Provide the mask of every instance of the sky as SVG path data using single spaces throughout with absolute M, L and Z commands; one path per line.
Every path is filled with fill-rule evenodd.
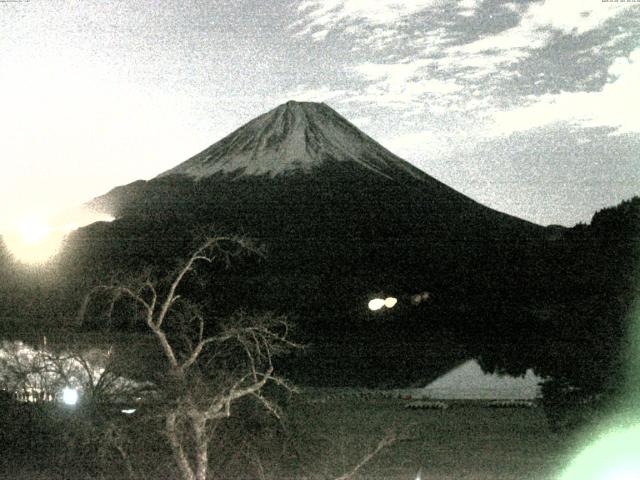
M 184 161 L 258 115 L 290 99 L 325 102 L 386 147 L 444 183 L 492 208 L 544 225 L 588 222 L 595 211 L 640 194 L 640 2 L 589 0 L 501 1 L 491 0 L 216 0 L 74 0 L 0 0 L 0 202 L 0 233 L 27 216 L 50 216 L 136 179 L 148 179 Z

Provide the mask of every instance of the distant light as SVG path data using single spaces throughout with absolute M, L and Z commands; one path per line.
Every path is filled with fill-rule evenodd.
M 134 409 L 125 409 L 121 410 L 121 412 L 128 415 L 132 414 L 136 412 L 136 411 L 135 407 Z
M 368 306 L 368 307 L 371 311 L 375 311 L 379 310 L 385 306 L 385 300 L 380 298 L 376 298 L 369 301 Z
M 397 298 L 393 297 L 387 297 L 384 301 L 384 306 L 388 308 L 392 308 L 396 305 L 398 301 Z
M 68 405 L 74 405 L 78 402 L 79 396 L 77 390 L 72 388 L 65 388 L 63 391 L 62 399 L 65 404 Z
M 425 301 L 429 300 L 430 296 L 430 292 L 422 292 L 411 296 L 411 302 L 413 305 L 417 305 Z

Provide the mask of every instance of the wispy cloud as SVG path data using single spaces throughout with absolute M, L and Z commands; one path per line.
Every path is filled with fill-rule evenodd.
M 430 77 L 426 70 L 434 65 L 434 61 L 429 59 L 418 59 L 411 61 L 384 64 L 367 62 L 354 66 L 353 70 L 359 74 L 370 83 L 365 87 L 360 95 L 352 96 L 350 101 L 375 102 L 389 106 L 412 107 L 412 103 L 429 99 L 434 110 L 450 95 L 456 94 L 465 88 L 454 81 L 447 81 Z
M 420 131 L 404 133 L 380 139 L 381 143 L 391 151 L 403 158 L 411 159 L 428 158 L 432 159 L 441 158 L 452 150 L 451 141 L 451 137 L 442 134 L 436 130 L 428 129 Z M 442 172 L 434 171 L 433 165 L 421 165 L 433 175 L 439 176 Z
M 470 17 L 474 15 L 480 6 L 482 0 L 461 0 L 459 3 L 460 10 L 459 10 L 458 14 L 465 17 Z
M 343 67 L 350 84 L 349 90 L 316 92 L 347 103 L 366 104 L 418 113 L 426 111 L 450 119 L 463 113 L 475 117 L 478 123 L 487 121 L 494 135 L 526 130 L 558 122 L 571 122 L 581 126 L 610 126 L 620 132 L 640 130 L 628 113 L 638 100 L 634 82 L 640 83 L 637 53 L 611 60 L 608 80 L 598 91 L 592 91 L 606 74 L 606 55 L 611 55 L 613 47 L 633 35 L 630 31 L 617 30 L 612 34 L 610 21 L 626 13 L 640 12 L 640 5 L 632 3 L 585 2 L 581 0 L 553 0 L 497 3 L 480 0 L 416 0 L 412 1 L 382 0 L 375 2 L 360 0 L 305 0 L 298 6 L 302 19 L 298 25 L 300 35 L 308 35 L 315 40 L 323 40 L 334 30 L 353 39 L 359 51 L 352 56 L 355 62 Z M 578 68 L 565 73 L 576 80 L 561 83 L 563 91 L 559 93 L 555 77 L 535 70 L 535 65 L 545 65 L 544 57 L 552 54 L 557 45 L 566 45 L 573 38 L 584 38 L 587 46 L 582 56 L 601 56 L 599 70 L 585 72 L 582 78 Z
M 639 6 L 632 3 L 622 3 L 586 2 L 582 0 L 547 0 L 542 2 L 533 4 L 526 13 L 521 24 L 521 28 L 530 29 L 543 29 L 548 27 L 566 34 L 580 35 L 603 26 L 609 20 L 628 10 Z
M 366 0 L 305 0 L 299 4 L 298 10 L 303 13 L 305 18 L 299 25 L 303 26 L 299 34 L 305 34 L 334 28 L 339 25 L 350 24 L 357 21 L 375 25 L 393 25 L 404 17 L 414 14 L 432 6 L 443 2 L 443 0 L 377 0 L 373 2 Z
M 537 128 L 561 122 L 565 122 L 584 127 L 612 127 L 617 134 L 631 132 L 640 133 L 640 124 L 637 113 L 640 109 L 640 48 L 635 50 L 627 57 L 617 57 L 608 69 L 609 80 L 601 90 L 592 92 L 564 92 L 557 94 L 549 94 L 529 98 L 529 102 L 526 106 L 506 111 L 498 112 L 493 115 L 494 125 L 493 134 L 505 134 Z
M 568 35 L 580 35 L 603 26 L 609 20 L 623 13 L 624 11 L 639 6 L 629 3 L 615 3 L 603 5 L 599 2 L 588 3 L 583 0 L 547 0 L 539 3 L 532 3 L 522 15 L 520 22 L 515 26 L 498 33 L 485 36 L 475 41 L 449 49 L 448 54 L 457 58 L 459 64 L 477 68 L 479 63 L 496 66 L 515 63 L 528 56 L 535 50 L 545 47 L 558 33 Z M 512 7 L 517 11 L 517 6 Z
M 416 60 L 394 63 L 379 63 L 367 62 L 354 66 L 353 70 L 362 75 L 368 80 L 389 82 L 396 83 L 405 83 L 420 74 L 422 69 L 433 64 L 433 61 L 429 59 L 416 59 Z

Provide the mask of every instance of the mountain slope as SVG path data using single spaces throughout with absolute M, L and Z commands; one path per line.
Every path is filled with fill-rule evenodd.
M 381 190 L 399 189 L 391 203 L 405 203 L 404 208 L 424 209 L 416 215 L 448 216 L 446 222 L 460 217 L 493 216 L 501 221 L 534 228 L 533 224 L 484 207 L 428 175 L 384 148 L 325 104 L 290 101 L 254 119 L 198 154 L 148 182 L 138 181 L 126 186 L 119 187 L 89 203 L 91 208 L 117 216 L 144 212 L 172 210 L 171 205 L 176 202 L 193 205 L 194 191 L 188 185 L 218 184 L 241 179 L 246 183 L 267 184 L 275 190 L 283 184 L 298 185 L 308 183 L 328 192 L 341 188 L 376 185 Z M 401 197 L 405 188 L 409 198 L 414 191 L 418 194 L 417 204 Z M 449 206 L 458 210 L 451 216 L 440 208 L 447 210 Z M 180 199 L 170 193 L 174 188 Z
M 313 168 L 329 160 L 354 162 L 379 174 L 391 178 L 399 171 L 419 178 L 425 176 L 422 172 L 393 154 L 364 134 L 327 105 L 307 102 L 302 103 L 290 101 L 252 120 L 215 144 L 183 163 L 159 175 L 183 174 L 198 178 L 207 177 L 219 173 L 241 172 L 248 175 L 266 174 L 272 176 L 293 171 L 301 170 L 308 173 Z
M 317 346 L 310 351 L 305 372 L 316 383 L 353 383 L 356 370 L 359 382 L 371 384 L 401 384 L 428 379 L 464 355 L 458 350 L 444 351 L 442 338 L 474 331 L 493 315 L 493 302 L 522 303 L 531 292 L 527 285 L 535 280 L 536 247 L 546 234 L 546 229 L 483 206 L 424 173 L 382 147 L 324 104 L 289 102 L 253 120 L 194 157 L 151 180 L 118 187 L 91 202 L 91 207 L 116 216 L 116 222 L 88 227 L 77 233 L 69 262 L 94 272 L 100 268 L 140 271 L 147 264 L 165 265 L 188 250 L 194 231 L 211 224 L 224 231 L 241 232 L 265 244 L 268 258 L 260 264 L 243 263 L 220 278 L 212 272 L 207 289 L 192 287 L 220 315 L 239 307 L 280 311 L 299 320 L 302 337 Z M 375 295 L 394 295 L 400 298 L 399 306 L 381 317 L 366 310 L 367 301 Z M 418 308 L 410 307 L 410 294 L 431 291 L 433 301 Z M 423 347 L 427 345 L 436 358 L 425 358 Z M 328 369 L 318 371 L 314 366 L 324 363 Z M 415 368 L 405 367 L 410 358 Z

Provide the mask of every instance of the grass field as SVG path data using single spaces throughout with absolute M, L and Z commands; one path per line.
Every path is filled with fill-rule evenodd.
M 363 452 L 372 450 L 388 428 L 404 429 L 406 439 L 397 442 L 386 449 L 364 467 L 357 478 L 386 479 L 415 479 L 420 470 L 422 480 L 547 479 L 555 478 L 558 472 L 566 463 L 568 449 L 573 440 L 569 436 L 550 433 L 542 408 L 487 408 L 481 403 L 451 403 L 449 408 L 442 410 L 413 410 L 405 408 L 407 401 L 395 399 L 379 399 L 365 400 L 346 399 L 330 401 L 301 403 L 294 409 L 298 418 L 296 424 L 304 428 L 304 433 L 324 439 L 324 444 L 317 445 L 316 452 L 326 451 L 324 459 L 317 459 L 316 473 L 334 474 L 349 470 L 349 466 L 357 463 Z
M 421 480 L 535 480 L 554 479 L 566 463 L 572 439 L 570 435 L 550 433 L 542 408 L 489 408 L 480 403 L 452 403 L 444 410 L 407 409 L 408 400 L 376 396 L 367 399 L 354 396 L 333 399 L 329 396 L 303 394 L 295 397 L 286 408 L 286 442 L 282 435 L 271 437 L 268 431 L 256 435 L 256 448 L 260 461 L 247 455 L 240 436 L 224 439 L 226 451 L 238 451 L 238 457 L 217 471 L 217 476 L 211 478 L 271 480 L 325 480 L 334 479 L 351 470 L 391 429 L 400 432 L 400 439 L 383 450 L 361 468 L 353 479 L 415 480 L 419 472 Z M 20 457 L 0 458 L 0 478 L 22 479 L 125 478 L 123 468 L 115 463 L 95 478 L 87 470 L 75 477 L 75 468 L 81 460 L 74 457 L 49 462 L 43 454 L 37 420 L 28 425 L 21 414 L 10 419 L 19 435 L 32 435 L 17 442 L 4 435 L 5 448 L 10 441 L 16 447 L 20 446 Z M 132 458 L 145 464 L 138 472 L 140 479 L 176 478 L 171 474 L 170 459 L 162 440 L 140 428 L 134 427 L 136 438 L 130 442 Z M 73 419 L 68 417 L 57 421 L 65 429 Z M 80 443 L 79 450 L 83 456 L 88 453 Z M 222 443 L 210 451 L 220 453 Z M 26 410 L 26 404 L 15 411 Z M 280 448 L 279 444 L 286 444 L 286 449 Z

